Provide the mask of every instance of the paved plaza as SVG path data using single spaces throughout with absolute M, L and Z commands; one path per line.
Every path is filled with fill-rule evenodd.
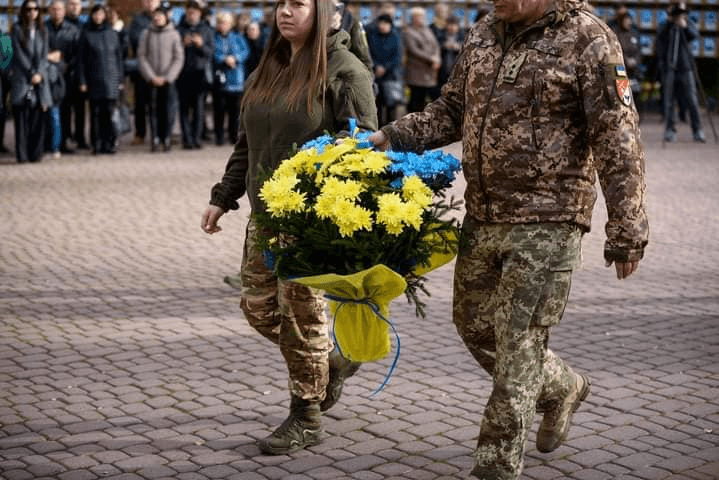
M 221 219 L 222 233 L 210 237 L 200 230 L 200 216 L 207 204 L 210 186 L 220 178 L 231 147 L 206 146 L 203 150 L 151 154 L 148 147 L 130 147 L 126 138 L 117 156 L 92 156 L 85 152 L 35 164 L 15 164 L 13 156 L 0 157 L 0 479 L 8 480 L 43 479 L 64 480 L 207 480 L 436 480 L 467 479 L 473 464 L 472 455 L 491 382 L 463 346 L 450 320 L 452 263 L 429 274 L 427 316 L 419 319 L 402 296 L 391 305 L 401 338 L 401 358 L 389 385 L 376 398 L 367 397 L 382 381 L 392 358 L 366 365 L 347 384 L 341 401 L 322 419 L 326 437 L 322 444 L 287 456 L 263 456 L 254 442 L 276 429 L 288 413 L 287 373 L 278 349 L 247 326 L 239 307 L 238 292 L 223 283 L 222 278 L 239 270 L 248 204 Z M 583 266 L 575 274 L 570 302 L 561 325 L 553 329 L 549 345 L 579 371 L 593 378 L 592 392 L 575 416 L 569 440 L 552 454 L 538 453 L 534 444 L 539 414 L 530 434 L 522 479 L 541 480 L 719 480 L 719 151 L 705 117 L 708 144 L 692 144 L 689 126 L 681 123 L 676 143 L 661 147 L 662 128 L 657 117 L 648 116 L 642 124 L 647 161 L 651 239 L 638 273 L 620 283 L 601 260 L 606 212 L 601 195 L 595 210 L 593 231 L 583 239 Z M 459 178 L 453 192 L 460 197 L 464 182 Z M 459 144 L 448 149 L 459 156 Z

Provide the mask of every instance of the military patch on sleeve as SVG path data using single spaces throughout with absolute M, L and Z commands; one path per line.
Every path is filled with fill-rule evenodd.
M 626 106 L 630 106 L 632 102 L 632 93 L 630 85 L 630 81 L 627 76 L 625 66 L 621 64 L 614 64 L 612 69 L 616 87 L 616 92 L 621 102 Z

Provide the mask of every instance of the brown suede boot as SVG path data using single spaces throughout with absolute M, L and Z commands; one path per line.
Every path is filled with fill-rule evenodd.
M 575 374 L 576 380 L 575 384 L 567 397 L 554 408 L 546 411 L 537 434 L 536 443 L 537 448 L 540 452 L 547 453 L 554 451 L 557 448 L 566 440 L 569 429 L 571 425 L 571 419 L 573 414 L 578 408 L 583 400 L 588 396 L 591 386 L 591 382 L 587 376 Z
M 271 435 L 257 442 L 261 451 L 267 454 L 274 455 L 287 454 L 309 446 L 316 445 L 321 442 L 321 416 L 319 403 L 315 403 L 292 396 L 290 407 L 290 415 Z

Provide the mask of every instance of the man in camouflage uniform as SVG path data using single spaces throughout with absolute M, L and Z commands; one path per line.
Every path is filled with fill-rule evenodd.
M 617 37 L 578 0 L 494 0 L 495 10 L 472 27 L 442 96 L 421 112 L 410 114 L 369 137 L 377 147 L 419 151 L 463 140 L 466 212 L 454 279 L 454 322 L 468 349 L 493 379 L 493 389 L 484 412 L 472 475 L 482 479 L 516 479 L 521 473 L 528 430 L 537 411 L 545 413 L 537 437 L 537 448 L 543 452 L 553 451 L 566 439 L 572 415 L 590 391 L 589 378 L 576 373 L 547 346 L 550 327 L 559 323 L 568 297 L 571 276 L 579 261 L 582 235 L 589 231 L 596 194 L 594 184 L 597 174 L 609 209 L 604 256 L 608 265 L 614 263 L 619 280 L 635 272 L 649 238 L 645 205 L 644 156 L 639 137 L 638 120 Z

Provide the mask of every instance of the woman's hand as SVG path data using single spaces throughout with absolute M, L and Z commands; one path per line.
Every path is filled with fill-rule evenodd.
M 222 231 L 222 229 L 217 223 L 222 215 L 225 213 L 225 210 L 220 207 L 213 205 L 209 205 L 202 216 L 201 227 L 204 232 L 209 234 L 213 234 Z
M 88 90 L 88 88 L 86 84 L 81 84 L 79 87 L 79 91 L 82 93 L 86 93 Z
M 37 85 L 41 83 L 43 79 L 42 75 L 38 73 L 36 73 L 32 75 L 31 80 L 32 85 Z

